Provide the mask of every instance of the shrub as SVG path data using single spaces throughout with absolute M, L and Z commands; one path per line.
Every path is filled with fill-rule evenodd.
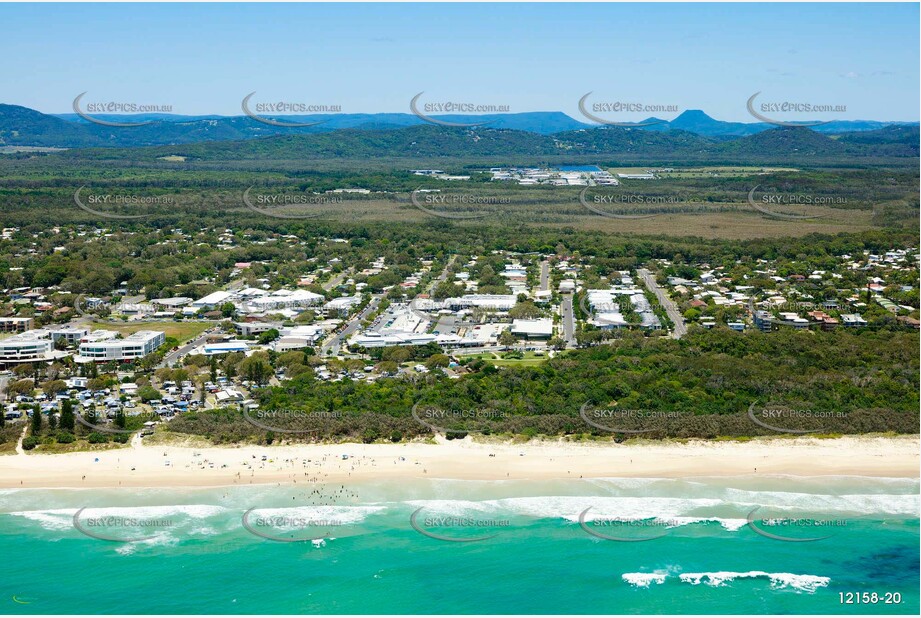
M 28 451 L 34 449 L 39 444 L 39 440 L 33 436 L 29 436 L 22 440 L 22 446 L 24 450 Z

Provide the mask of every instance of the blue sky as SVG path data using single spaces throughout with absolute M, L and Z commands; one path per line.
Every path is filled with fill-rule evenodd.
M 703 110 L 720 119 L 752 122 L 744 104 L 750 95 L 762 90 L 761 100 L 845 105 L 848 112 L 825 115 L 822 119 L 919 120 L 919 4 L 313 4 L 0 4 L 2 70 L 0 74 L 0 102 L 19 104 L 49 113 L 69 112 L 74 96 L 88 90 L 87 100 L 170 105 L 175 114 L 239 114 L 242 96 L 257 90 L 255 100 L 341 105 L 343 112 L 407 112 L 411 96 L 425 90 L 424 101 L 452 101 L 509 106 L 511 112 L 560 110 L 580 119 L 577 103 L 582 95 L 593 90 L 592 102 L 625 101 Z M 649 114 L 627 114 L 624 119 L 637 120 Z

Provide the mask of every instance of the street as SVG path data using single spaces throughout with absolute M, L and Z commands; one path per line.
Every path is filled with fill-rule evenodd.
M 321 349 L 321 356 L 326 357 L 338 355 L 342 343 L 358 330 L 362 321 L 376 309 L 385 294 L 379 294 L 372 296 L 371 300 L 363 310 L 350 319 L 346 326 L 338 333 L 323 343 Z
M 669 318 L 673 323 L 673 330 L 670 336 L 673 338 L 678 339 L 687 333 L 685 322 L 675 303 L 670 298 L 665 291 L 658 287 L 654 277 L 647 269 L 638 268 L 637 273 L 642 279 L 646 287 L 654 293 L 661 306 L 664 307 Z
M 568 293 L 563 295 L 563 299 L 560 305 L 560 311 L 562 320 L 563 332 L 563 338 L 566 343 L 567 347 L 576 347 L 575 332 L 575 324 L 573 302 L 573 298 L 574 294 Z
M 200 335 L 195 339 L 188 342 L 177 349 L 166 354 L 161 362 L 157 367 L 159 368 L 166 367 L 170 367 L 192 351 L 193 349 L 202 345 L 205 343 L 210 333 L 206 332 Z

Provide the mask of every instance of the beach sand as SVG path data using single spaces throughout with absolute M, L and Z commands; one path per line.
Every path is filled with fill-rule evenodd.
M 388 479 L 541 480 L 616 477 L 691 477 L 784 474 L 798 476 L 842 475 L 919 478 L 919 436 L 883 437 L 861 436 L 825 439 L 803 437 L 760 439 L 744 442 L 653 442 L 626 444 L 535 441 L 524 443 L 476 442 L 469 438 L 436 443 L 366 444 L 354 443 L 292 446 L 188 447 L 142 445 L 136 440 L 133 447 L 108 451 L 59 454 L 22 453 L 0 457 L 0 488 L 199 487 L 257 484 Z

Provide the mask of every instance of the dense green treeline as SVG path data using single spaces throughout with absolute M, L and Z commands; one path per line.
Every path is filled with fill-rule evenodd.
M 370 440 L 431 435 L 433 430 L 419 419 L 442 429 L 523 435 L 595 434 L 622 437 L 636 431 L 649 438 L 777 435 L 781 432 L 756 424 L 748 411 L 783 410 L 768 424 L 786 429 L 823 433 L 916 432 L 919 423 L 918 332 L 811 332 L 737 333 L 724 329 L 694 333 L 679 341 L 630 335 L 612 344 L 566 353 L 537 366 L 496 368 L 480 360 L 466 363 L 470 372 L 457 381 L 434 373 L 414 378 L 390 378 L 371 383 L 354 381 L 322 382 L 305 373 L 281 386 L 258 391 L 262 411 L 300 411 L 262 421 L 279 429 L 277 439 L 300 440 L 358 438 Z M 266 430 L 235 411 L 203 411 L 185 415 L 170 426 L 174 432 L 201 434 L 219 441 L 263 438 Z M 593 416 L 599 408 L 609 411 L 609 416 Z

